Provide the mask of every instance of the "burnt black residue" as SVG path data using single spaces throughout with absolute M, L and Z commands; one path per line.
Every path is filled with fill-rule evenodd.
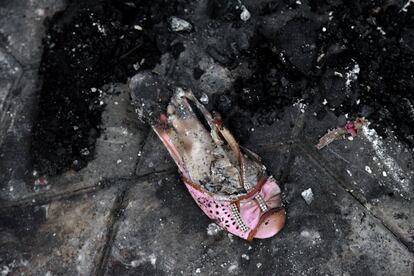
M 284 108 L 299 100 L 309 104 L 319 119 L 332 111 L 339 115 L 348 114 L 350 119 L 361 115 L 368 118 L 379 133 L 385 135 L 385 130 L 394 130 L 399 139 L 414 146 L 414 5 L 402 12 L 403 1 L 345 1 L 339 0 L 285 1 L 242 1 L 251 12 L 250 21 L 242 22 L 240 18 L 240 1 L 132 0 L 103 0 L 83 1 L 77 0 L 71 2 L 66 11 L 55 16 L 50 23 L 41 69 L 43 80 L 38 121 L 34 131 L 33 154 L 35 166 L 43 173 L 55 174 L 70 168 L 80 169 L 93 157 L 95 141 L 99 135 L 102 107 L 99 102 L 99 92 L 92 90 L 110 82 L 123 82 L 139 70 L 153 68 L 159 61 L 162 54 L 169 52 L 172 60 L 185 62 L 171 62 L 170 74 L 166 78 L 173 83 L 177 80 L 196 89 L 206 70 L 184 56 L 193 50 L 195 58 L 209 56 L 214 62 L 230 71 L 236 79 L 229 90 L 217 92 L 211 99 L 211 107 L 221 112 L 226 123 L 241 143 L 255 125 L 272 124 L 278 119 Z M 168 27 L 169 16 L 182 16 L 193 24 L 193 31 L 174 35 Z M 242 63 L 253 73 L 238 74 Z M 203 43 L 199 48 L 188 49 L 198 44 L 187 41 Z M 191 76 L 185 75 L 188 70 Z
M 137 68 L 144 69 L 153 68 L 158 61 L 162 51 L 168 51 L 169 44 L 162 34 L 168 32 L 166 25 L 162 24 L 170 14 L 179 14 L 183 6 L 177 1 L 108 1 L 95 1 L 72 1 L 65 11 L 54 16 L 49 23 L 49 28 L 44 44 L 44 52 L 40 70 L 43 82 L 40 94 L 40 102 L 38 118 L 34 130 L 32 153 L 35 168 L 43 174 L 53 175 L 72 168 L 76 170 L 85 166 L 88 160 L 92 160 L 96 138 L 100 135 L 101 114 L 103 107 L 100 101 L 100 88 L 103 84 L 113 82 L 125 82 L 128 77 L 134 74 Z
M 402 11 L 403 3 L 396 1 L 321 1 L 297 4 L 292 1 L 267 1 L 258 8 L 262 19 L 248 53 L 243 57 L 251 59 L 250 66 L 256 69 L 251 77 L 237 80 L 233 91 L 222 93 L 215 98 L 216 107 L 226 115 L 235 102 L 241 110 L 228 119 L 236 134 L 254 118 L 260 124 L 273 123 L 278 116 L 277 111 L 299 99 L 316 107 L 318 118 L 323 118 L 327 110 L 332 110 L 338 115 L 348 114 L 350 117 L 363 116 L 367 117 L 379 134 L 385 136 L 387 130 L 393 130 L 400 140 L 408 143 L 411 148 L 414 143 L 414 7 Z M 359 72 L 357 78 L 352 77 L 352 70 Z M 239 120 L 245 120 L 240 127 L 235 126 Z M 244 110 L 251 113 L 243 116 Z M 327 99 L 326 106 L 322 104 Z

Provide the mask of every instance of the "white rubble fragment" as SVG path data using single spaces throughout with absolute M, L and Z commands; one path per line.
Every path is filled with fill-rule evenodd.
M 122 161 L 123 160 L 119 159 L 115 162 L 118 164 L 122 163 Z
M 35 14 L 39 17 L 44 17 L 46 13 L 45 14 L 45 9 L 43 9 L 39 8 L 35 10 Z
M 311 188 L 307 188 L 309 189 L 303 191 L 301 194 L 302 197 L 309 206 L 312 203 L 314 196 Z
M 245 254 L 242 254 L 241 257 L 246 260 L 250 260 L 250 259 L 249 255 Z
M 377 27 L 377 29 L 384 37 L 386 34 L 386 33 L 381 27 Z
M 358 64 L 354 61 L 355 62 L 354 66 L 350 71 L 346 72 L 345 77 L 346 75 L 346 80 L 345 84 L 347 88 L 349 88 L 352 82 L 357 80 L 360 72 L 360 68 Z
M 98 22 L 93 22 L 92 25 L 97 27 L 98 31 L 104 35 L 106 35 L 106 31 L 104 27 L 105 26 L 103 26 Z
M 134 29 L 140 31 L 144 30 L 143 29 L 140 25 L 134 25 Z
M 209 100 L 208 95 L 205 93 L 204 92 L 200 98 L 200 102 L 202 102 L 204 104 L 208 104 Z
M 317 60 L 318 64 L 322 59 L 323 57 L 324 59 L 325 55 L 323 52 L 322 54 L 318 56 Z
M 387 177 L 387 175 L 386 171 L 383 171 L 382 174 L 384 177 Z
M 82 148 L 80 152 L 82 154 L 80 155 L 87 156 L 91 153 L 90 152 L 88 148 L 83 148 L 83 150 Z
M 174 16 L 170 18 L 170 27 L 172 31 L 177 32 L 188 32 L 192 30 L 192 24 L 187 21 L 183 19 Z
M 369 166 L 365 166 L 365 171 L 369 173 L 370 174 L 372 174 L 372 171 L 370 167 Z
M 233 273 L 236 272 L 237 268 L 238 270 L 238 264 L 233 264 L 229 266 L 228 271 L 229 273 Z
M 242 11 L 240 15 L 240 19 L 245 22 L 249 20 L 251 17 L 251 15 L 247 8 L 243 5 L 242 7 Z
M 141 66 L 139 62 L 133 64 L 133 68 L 137 71 L 139 70 Z
M 307 104 L 303 102 L 304 100 L 302 99 L 300 99 L 294 103 L 293 102 L 293 106 L 298 108 L 301 113 L 305 113 L 306 109 L 308 106 Z
M 133 267 L 137 267 L 147 262 L 151 263 L 151 264 L 154 268 L 156 265 L 157 258 L 155 254 L 148 254 L 144 252 L 138 252 L 137 255 L 138 258 L 134 260 L 133 260 L 129 263 L 123 263 L 126 265 Z
M 407 12 L 407 8 L 412 4 L 414 4 L 414 0 L 408 0 L 405 4 L 400 11 Z
M 155 266 L 157 258 L 156 257 L 154 254 L 150 254 L 149 257 L 150 263 L 154 266 Z
M 259 263 L 256 264 L 256 267 L 259 269 L 262 265 L 263 264 L 259 262 Z
M 140 265 L 140 261 L 138 260 L 134 260 L 130 262 L 130 266 L 132 267 L 136 267 Z
M 223 230 L 221 227 L 214 223 L 210 223 L 207 228 L 207 234 L 210 236 L 214 236 L 216 235 Z

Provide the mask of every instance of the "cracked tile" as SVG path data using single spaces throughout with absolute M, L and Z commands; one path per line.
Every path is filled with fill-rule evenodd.
M 414 208 L 413 198 L 414 190 L 414 174 L 413 159 L 414 153 L 395 139 L 392 135 L 385 139 L 378 137 L 374 130 L 365 127 L 353 141 L 344 140 L 335 142 L 318 152 L 313 148 L 305 150 L 314 157 L 316 162 L 329 170 L 341 180 L 350 192 L 362 200 L 366 206 L 410 248 L 414 252 L 414 219 L 410 214 Z
M 99 258 L 106 240 L 107 226 L 117 193 L 116 187 L 93 194 L 86 194 L 66 200 L 53 201 L 41 206 L 30 206 L 11 209 L 5 214 L 0 214 L 0 267 L 13 275 L 27 274 L 32 275 L 91 275 Z
M 15 0 L 4 0 L 0 7 L 0 40 L 8 51 L 12 53 L 22 64 L 27 65 L 40 62 L 42 51 L 42 47 L 41 43 L 45 32 L 45 27 L 42 22 L 48 17 L 51 16 L 56 12 L 63 9 L 65 6 L 65 0 L 54 1 L 48 0 L 35 1 Z
M 20 78 L 22 74 L 22 70 L 20 66 L 16 60 L 11 56 L 2 48 L 0 46 L 0 128 L 1 132 L 6 131 L 12 119 L 11 117 L 14 115 L 10 109 L 13 104 L 11 100 L 13 97 L 13 88 L 17 85 Z M 0 144 L 2 143 L 3 135 L 0 138 Z
M 129 203 L 125 209 L 107 262 L 106 275 L 167 274 L 198 274 L 207 275 L 224 274 L 229 275 L 242 273 L 271 275 L 275 274 L 290 275 L 409 275 L 414 266 L 412 255 L 394 236 L 373 217 L 348 193 L 336 183 L 334 179 L 313 167 L 308 159 L 298 156 L 293 163 L 289 180 L 284 186 L 284 192 L 287 210 L 287 224 L 280 234 L 270 239 L 247 242 L 218 229 L 213 231 L 211 223 L 194 202 L 179 179 L 175 175 L 148 182 L 141 182 L 133 186 L 128 196 Z M 308 206 L 299 194 L 306 188 L 312 188 L 316 199 Z
M 1 153 L 5 158 L 0 159 L 0 167 L 9 173 L 0 176 L 3 184 L 0 184 L 0 198 L 5 199 L 1 204 L 10 205 L 19 200 L 30 200 L 34 198 L 51 197 L 84 190 L 89 190 L 100 185 L 108 178 L 127 178 L 133 176 L 135 172 L 135 168 L 139 158 L 138 154 L 147 135 L 148 128 L 142 124 L 138 122 L 130 102 L 128 91 L 121 85 L 115 87 L 113 93 L 106 96 L 103 100 L 107 104 L 102 119 L 102 134 L 97 140 L 94 159 L 83 169 L 78 172 L 70 171 L 58 176 L 48 178 L 48 185 L 35 186 L 30 161 L 30 146 L 31 124 L 20 122 L 14 136 L 9 134 L 9 142 L 3 145 Z M 25 79 L 21 84 L 26 84 L 29 89 L 34 89 Z M 20 121 L 31 118 L 31 116 L 21 116 Z M 24 139 L 20 139 L 15 135 L 20 136 L 24 135 Z M 23 111 L 28 112 L 29 108 Z M 20 92 L 23 94 L 28 92 Z
M 4 135 L 1 135 L 2 141 L 0 148 L 0 171 L 3 171 L 0 175 L 0 199 L 5 200 L 11 200 L 16 199 L 29 192 L 34 187 L 26 182 L 31 177 L 30 162 L 30 155 L 31 133 L 34 115 L 36 111 L 38 75 L 36 71 L 32 70 L 24 73 L 18 85 L 11 91 L 8 100 L 9 104 L 7 113 L 5 114 L 8 118 L 7 124 L 4 122 L 7 127 L 4 131 Z

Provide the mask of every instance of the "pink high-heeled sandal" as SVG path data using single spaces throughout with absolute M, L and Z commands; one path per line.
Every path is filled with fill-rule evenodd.
M 210 219 L 229 232 L 246 240 L 269 238 L 275 235 L 283 228 L 285 221 L 285 212 L 282 204 L 280 188 L 274 179 L 266 175 L 265 168 L 261 164 L 258 156 L 249 150 L 240 147 L 228 130 L 223 125 L 218 114 L 213 117 L 191 92 L 178 88 L 173 95 L 165 113 L 160 113 L 158 122 L 151 121 L 152 127 L 159 137 L 177 165 L 185 185 L 198 205 Z M 141 108 L 145 107 L 145 100 L 139 98 L 139 91 L 135 91 L 134 99 L 138 113 L 142 115 Z M 198 118 L 195 111 L 201 112 L 209 131 Z

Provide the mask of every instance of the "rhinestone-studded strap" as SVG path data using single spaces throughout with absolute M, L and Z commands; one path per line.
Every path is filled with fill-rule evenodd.
M 230 206 L 231 211 L 233 216 L 234 217 L 237 224 L 241 230 L 241 231 L 246 232 L 250 229 L 249 228 L 243 221 L 240 215 L 237 205 L 234 203 L 233 202 Z
M 260 208 L 263 212 L 267 212 L 269 209 L 265 201 L 262 196 L 258 194 L 258 195 L 255 196 L 255 200 L 256 200 Z

